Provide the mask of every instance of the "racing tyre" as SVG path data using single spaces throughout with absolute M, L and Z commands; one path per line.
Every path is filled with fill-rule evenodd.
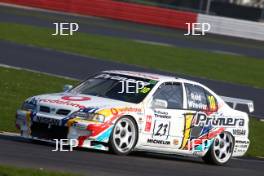
M 228 132 L 224 132 L 216 136 L 216 137 L 209 150 L 203 158 L 202 158 L 206 163 L 211 164 L 218 165 L 222 165 L 227 164 L 230 160 L 232 156 L 234 144 L 234 140 L 233 136 L 229 133 Z
M 112 131 L 112 133 L 110 137 L 109 145 L 110 151 L 116 154 L 121 155 L 126 155 L 130 153 L 133 149 L 136 144 L 138 137 L 138 132 L 136 122 L 131 117 L 125 116 L 124 116 L 117 121 Z

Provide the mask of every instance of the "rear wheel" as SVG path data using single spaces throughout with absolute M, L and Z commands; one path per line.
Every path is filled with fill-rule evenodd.
M 136 123 L 132 118 L 128 116 L 124 116 L 117 121 L 112 131 L 112 132 L 109 143 L 110 150 L 114 153 L 120 155 L 126 155 L 130 153 L 133 149 L 136 144 L 138 136 L 137 128 Z
M 229 162 L 232 156 L 234 143 L 234 140 L 231 134 L 227 132 L 223 132 L 217 136 L 216 137 L 211 147 L 204 157 L 203 158 L 203 159 L 206 163 L 218 165 L 223 165 Z

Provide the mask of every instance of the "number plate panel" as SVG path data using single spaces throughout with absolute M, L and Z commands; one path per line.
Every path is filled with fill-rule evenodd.
M 170 125 L 171 127 L 170 121 L 155 120 L 154 125 L 152 138 L 162 140 L 167 140 L 170 134 Z

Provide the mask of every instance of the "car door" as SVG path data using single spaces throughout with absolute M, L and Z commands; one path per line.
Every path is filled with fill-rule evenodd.
M 184 126 L 182 143 L 180 149 L 186 150 L 187 149 L 191 149 L 194 147 L 189 145 L 190 141 L 190 140 L 194 140 L 201 138 L 201 136 L 205 134 L 210 130 L 210 126 L 204 126 L 202 125 L 196 126 L 194 121 L 198 120 L 196 119 L 201 119 L 206 120 L 207 116 L 214 112 L 218 110 L 216 98 L 210 93 L 202 87 L 196 84 L 184 83 L 184 85 L 186 92 L 187 107 L 186 112 L 184 115 Z M 195 143 L 200 144 L 199 140 L 193 143 Z
M 147 121 L 145 131 L 147 134 L 144 143 L 150 146 L 170 148 L 178 148 L 181 146 L 181 142 L 183 135 L 184 125 L 183 127 L 184 120 L 183 116 L 185 112 L 183 108 L 183 88 L 182 83 L 176 82 L 166 82 L 161 84 L 154 94 L 150 103 L 150 107 L 146 109 Z

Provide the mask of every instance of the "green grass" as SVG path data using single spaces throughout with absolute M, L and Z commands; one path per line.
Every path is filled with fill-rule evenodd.
M 76 174 L 72 174 L 60 172 L 54 172 L 42 170 L 32 169 L 19 168 L 15 167 L 7 166 L 1 166 L 0 164 L 0 176 L 79 176 Z
M 0 67 L 0 89 L 1 93 L 0 102 L 0 115 L 1 113 L 0 122 L 0 131 L 6 131 L 17 132 L 14 124 L 15 120 L 15 113 L 16 109 L 20 107 L 22 103 L 26 98 L 31 96 L 45 93 L 60 92 L 64 84 L 77 84 L 77 81 L 69 80 L 46 75 L 22 70 L 17 70 L 8 68 L 4 68 Z M 249 156 L 264 156 L 264 150 L 263 152 L 264 144 L 263 135 L 264 123 L 260 122 L 255 119 L 251 118 L 250 123 L 250 137 L 251 143 L 250 148 L 247 154 Z
M 0 67 L 0 90 L 1 94 L 0 99 L 0 131 L 16 131 L 14 122 L 16 109 L 20 107 L 23 101 L 27 98 L 33 95 L 43 94 L 50 92 L 61 92 L 64 84 L 75 84 L 76 81 L 59 78 L 46 75 L 42 74 L 34 73 L 28 71 L 24 71 L 12 69 L 4 68 Z
M 8 23 L 0 23 L 0 40 L 6 40 L 22 44 L 33 45 L 41 47 L 70 52 L 104 59 L 108 59 L 124 63 L 140 65 L 146 67 L 169 71 L 177 73 L 185 74 L 230 82 L 243 84 L 264 88 L 264 70 L 264 60 L 242 56 L 229 55 L 225 54 L 220 54 L 190 49 L 155 45 L 145 44 L 126 39 L 117 38 L 95 35 L 81 33 L 77 33 L 72 36 L 52 36 L 53 30 L 46 28 L 24 25 Z
M 253 118 L 251 118 L 250 121 L 250 132 L 249 136 L 250 140 L 250 147 L 247 153 L 248 156 L 260 156 L 264 157 L 264 136 L 263 132 L 264 126 L 264 122 L 261 122 Z

